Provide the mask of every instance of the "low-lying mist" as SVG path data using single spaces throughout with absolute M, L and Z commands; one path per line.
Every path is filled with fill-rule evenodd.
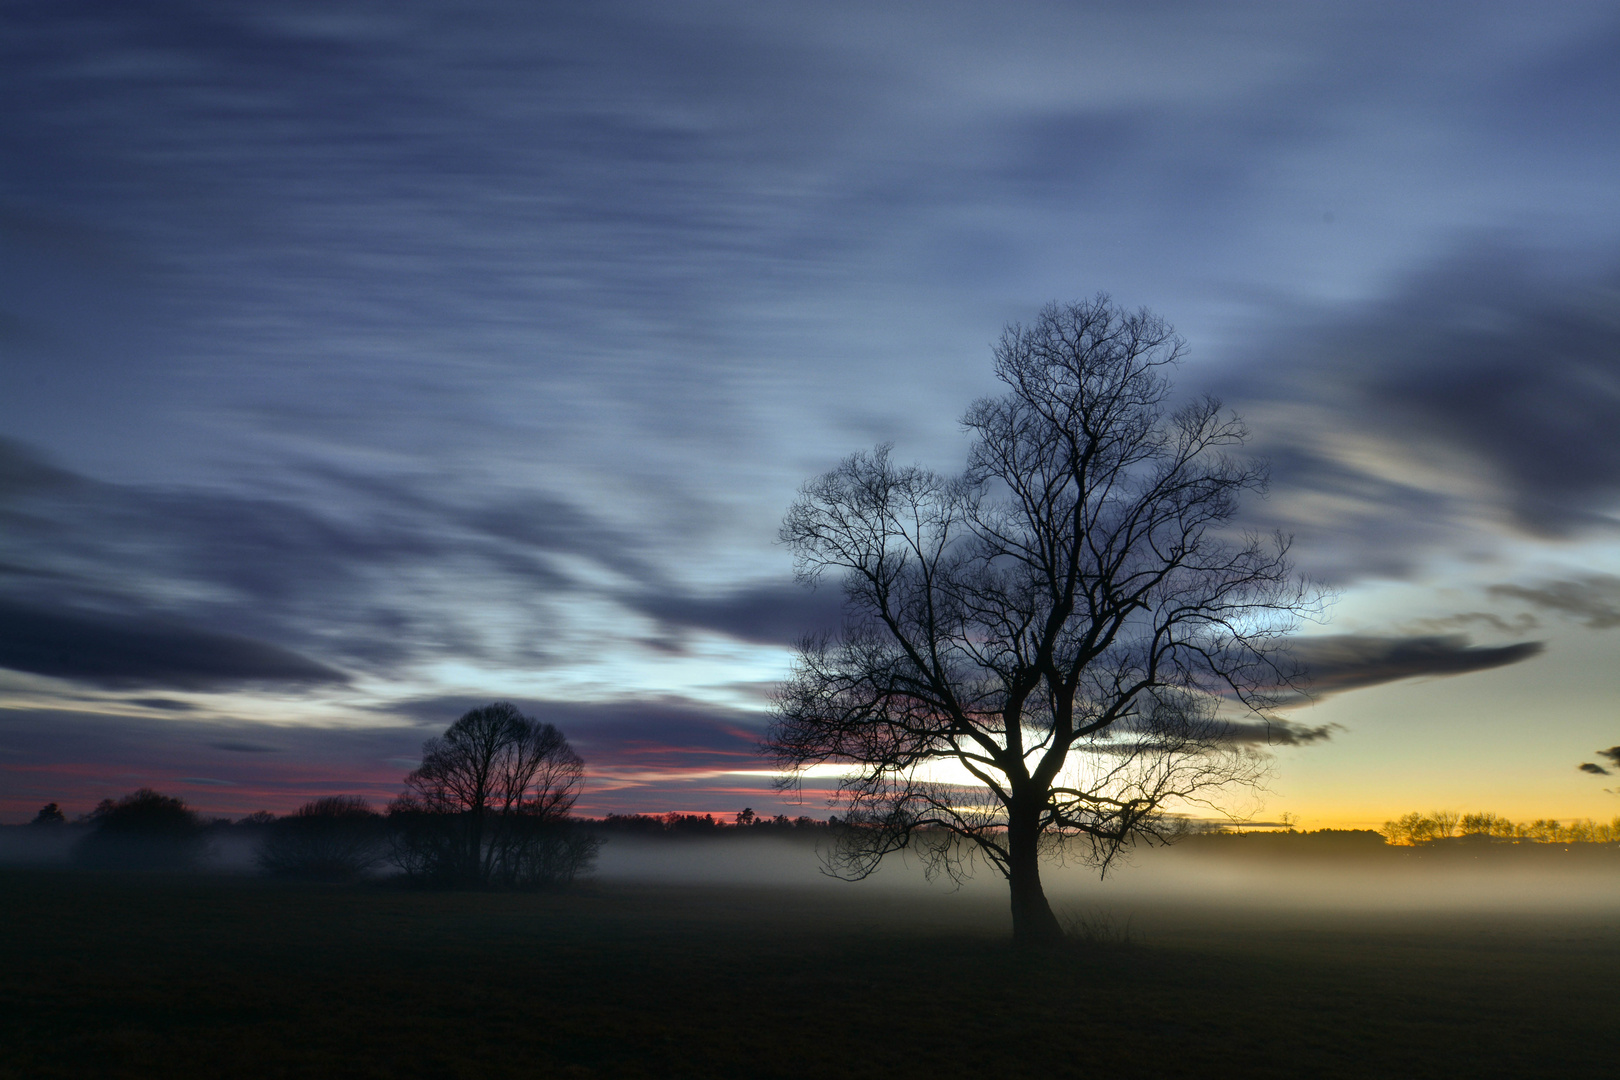
M 1192 841 L 1168 847 L 1138 847 L 1112 865 L 1105 876 L 1078 859 L 1052 856 L 1043 868 L 1043 883 L 1054 906 L 1126 908 L 1145 902 L 1277 909 L 1398 911 L 1543 911 L 1620 909 L 1620 850 L 1610 845 L 1508 845 L 1450 849 L 1369 846 L 1362 850 L 1321 852 L 1275 844 L 1267 851 L 1249 851 L 1237 836 L 1235 844 Z M 926 878 L 920 861 L 901 852 L 887 859 L 875 874 L 861 882 L 844 881 L 825 873 L 826 842 L 749 836 L 682 839 L 612 838 L 602 849 L 594 876 L 599 881 L 644 884 L 769 886 L 847 891 L 960 893 L 975 900 L 1005 895 L 1006 884 L 992 868 L 981 864 L 966 882 Z
M 1117 860 L 1104 877 L 1078 858 L 1049 857 L 1042 873 L 1047 894 L 1056 908 L 1126 911 L 1141 905 L 1171 904 L 1272 910 L 1397 912 L 1448 911 L 1558 912 L 1567 911 L 1620 912 L 1620 846 L 1609 844 L 1487 844 L 1426 847 L 1385 846 L 1371 833 L 1369 842 L 1336 845 L 1312 844 L 1309 836 L 1194 837 L 1171 847 L 1136 847 Z M 928 879 L 919 859 L 904 852 L 889 857 L 871 877 L 859 882 L 844 881 L 825 872 L 831 838 L 758 835 L 652 836 L 608 834 L 589 879 L 601 885 L 735 886 L 889 898 L 906 893 L 1001 903 L 1007 885 L 991 867 L 980 863 L 968 880 Z M 71 867 L 81 829 L 0 828 L 0 865 Z M 233 874 L 257 874 L 255 838 L 228 834 L 208 837 L 198 854 L 197 870 Z

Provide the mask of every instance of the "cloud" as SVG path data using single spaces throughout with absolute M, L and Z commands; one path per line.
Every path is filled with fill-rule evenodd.
M 127 698 L 130 704 L 152 709 L 171 712 L 183 712 L 192 711 L 197 707 L 190 703 L 174 699 L 158 697 Z
M 1343 730 L 1342 725 L 1332 723 L 1316 726 L 1310 726 L 1279 718 L 1266 721 L 1252 721 L 1228 722 L 1226 740 L 1240 744 L 1278 746 L 1302 746 L 1329 740 L 1335 730 Z
M 235 753 L 278 753 L 278 748 L 251 743 L 236 741 L 210 743 L 213 748 Z
M 1536 617 L 1527 613 L 1522 613 L 1510 620 L 1496 613 L 1488 612 L 1464 612 L 1448 616 L 1421 618 L 1403 621 L 1399 625 L 1402 632 L 1417 635 L 1432 635 L 1453 631 L 1476 624 L 1483 624 L 1503 634 L 1521 634 L 1539 627 L 1540 623 Z
M 219 689 L 261 684 L 308 685 L 345 682 L 347 677 L 341 672 L 274 645 L 228 634 L 202 630 L 165 620 L 116 617 L 69 610 L 43 610 L 0 600 L 0 667 L 106 687 L 154 686 L 181 689 Z
M 1307 670 L 1311 695 L 1319 697 L 1420 676 L 1450 676 L 1491 669 L 1517 663 L 1542 653 L 1545 644 L 1538 642 L 1525 642 L 1493 647 L 1473 646 L 1465 635 L 1410 636 L 1335 635 L 1296 639 L 1291 654 Z
M 1609 629 L 1620 625 L 1620 577 L 1604 574 L 1595 574 L 1576 579 L 1551 581 L 1529 587 L 1510 584 L 1493 585 L 1488 589 L 1489 595 L 1522 600 L 1535 606 L 1575 617 L 1591 629 Z
M 1494 241 L 1481 241 L 1413 275 L 1382 299 L 1275 331 L 1262 361 L 1231 372 L 1221 392 L 1231 405 L 1254 422 L 1257 449 L 1273 462 L 1273 500 L 1255 509 L 1302 538 L 1295 551 L 1342 581 L 1370 574 L 1409 575 L 1428 551 L 1466 553 L 1490 542 L 1491 532 L 1559 539 L 1620 528 L 1620 270 L 1563 254 L 1566 262 Z
M 1580 770 L 1588 773 L 1600 775 L 1610 775 L 1609 770 L 1599 765 L 1592 763 L 1583 763 L 1578 766 Z
M 224 718 L 109 715 L 81 711 L 12 708 L 0 711 L 0 812 L 16 815 L 49 801 L 86 811 L 104 797 L 116 797 L 143 786 L 186 797 L 207 812 L 242 814 L 263 808 L 285 813 L 313 798 L 338 794 L 362 794 L 381 805 L 397 793 L 407 768 L 393 759 L 415 760 L 423 736 L 418 729 L 388 726 L 344 727 L 265 724 Z
M 1620 744 L 1608 749 L 1598 751 L 1598 754 L 1609 759 L 1612 764 L 1615 768 L 1620 768 Z
M 557 726 L 586 761 L 588 774 L 601 771 L 666 774 L 671 781 L 686 773 L 768 767 L 759 746 L 769 720 L 765 714 L 722 708 L 675 696 L 605 702 L 581 702 L 515 698 L 512 702 L 526 714 Z M 436 734 L 467 710 L 489 703 L 487 699 L 453 697 L 421 699 L 378 707 L 382 713 L 409 717 Z
M 787 582 L 756 585 L 710 597 L 681 592 L 645 593 L 625 598 L 626 605 L 673 628 L 709 630 L 742 640 L 766 644 L 792 645 L 808 634 L 837 629 L 843 618 L 843 592 L 835 583 L 811 590 Z
M 284 472 L 281 485 L 303 488 L 298 497 L 107 483 L 58 468 L 17 442 L 0 441 L 0 601 L 46 612 L 62 608 L 101 612 L 120 627 L 148 620 L 157 609 L 172 621 L 250 638 L 293 653 L 316 650 L 351 669 L 392 671 L 433 655 L 534 666 L 542 649 L 567 645 L 551 605 L 560 598 L 604 591 L 591 575 L 634 580 L 644 591 L 660 588 L 657 574 L 640 555 L 640 543 L 565 500 L 541 493 L 441 491 L 431 477 L 366 477 L 324 465 Z M 37 656 L 18 666 L 40 671 Z

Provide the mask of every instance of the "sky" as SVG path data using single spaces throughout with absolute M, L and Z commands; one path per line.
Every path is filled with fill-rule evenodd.
M 580 812 L 828 812 L 820 798 L 784 802 L 757 747 L 799 635 L 839 620 L 837 589 L 800 590 L 776 531 L 800 484 L 874 443 L 945 472 L 965 462 L 964 408 L 995 388 L 989 350 L 1006 324 L 1099 292 L 1165 316 L 1188 342 L 1177 391 L 1215 394 L 1248 422 L 1273 484 L 1243 523 L 1292 533 L 1297 566 L 1337 594 L 1329 620 L 1301 629 L 1317 692 L 1254 746 L 1272 772 L 1251 813 L 1317 827 L 1374 825 L 1411 809 L 1489 810 L 1515 817 L 1614 817 L 1619 804 L 1620 663 L 1620 15 L 1611 4 L 777 3 L 4 3 L 0 9 L 0 555 L 0 822 L 26 821 L 47 800 L 73 813 L 145 785 L 227 816 L 348 792 L 386 803 L 430 737 L 468 708 L 501 698 L 562 729 L 588 764 Z

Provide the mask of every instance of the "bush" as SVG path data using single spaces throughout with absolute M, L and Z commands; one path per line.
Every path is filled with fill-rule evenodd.
M 384 840 L 381 816 L 371 809 L 363 798 L 355 796 L 334 796 L 308 802 L 293 814 L 264 825 L 266 832 L 255 859 L 262 870 L 273 875 L 318 880 L 350 880 L 365 874 L 382 860 Z
M 433 811 L 404 796 L 390 805 L 388 820 L 389 859 L 404 872 L 406 877 L 421 884 L 448 887 L 476 884 L 487 887 L 525 889 L 565 884 L 589 870 L 602 842 L 570 819 L 513 815 L 495 821 L 485 832 L 480 844 L 485 868 L 480 878 L 471 878 L 464 872 L 462 853 L 469 849 L 470 813 Z
M 50 802 L 41 808 L 30 824 L 43 827 L 53 827 L 65 824 L 66 818 L 56 802 Z
M 90 833 L 79 843 L 74 856 L 81 864 L 104 869 L 147 869 L 177 870 L 192 868 L 204 854 L 205 847 L 201 824 L 182 799 L 165 796 L 147 787 L 116 800 L 104 799 L 89 816 Z

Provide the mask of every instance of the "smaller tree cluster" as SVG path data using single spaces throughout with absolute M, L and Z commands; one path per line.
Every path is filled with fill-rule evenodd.
M 1575 819 L 1565 823 L 1557 819 L 1539 819 L 1529 822 L 1517 822 L 1491 812 L 1461 814 L 1451 811 L 1433 811 L 1428 814 L 1412 812 L 1385 823 L 1381 831 L 1389 843 L 1399 845 L 1423 845 L 1458 838 L 1471 838 L 1534 843 L 1620 843 L 1620 815 L 1606 824 L 1587 819 Z
M 192 868 L 206 849 L 202 822 L 182 799 L 166 796 L 149 788 L 142 788 L 118 800 L 104 799 L 88 816 L 89 833 L 78 844 L 74 855 L 79 864 L 104 869 L 149 869 L 176 870 Z
M 328 880 L 347 880 L 359 877 L 376 866 L 382 859 L 385 839 L 384 819 L 360 797 L 340 795 L 313 800 L 291 815 L 265 823 L 266 832 L 257 856 L 258 865 L 266 872 L 278 876 Z
M 442 735 L 424 743 L 422 764 L 406 777 L 406 790 L 389 808 L 391 859 L 410 879 L 441 885 L 492 887 L 533 887 L 569 881 L 590 866 L 600 841 L 573 827 L 569 814 L 583 783 L 583 762 L 555 726 L 524 716 L 512 703 L 498 702 L 466 712 Z
M 71 827 L 86 832 L 73 848 L 77 863 L 95 868 L 173 870 L 195 867 L 209 848 L 209 838 L 228 830 L 257 843 L 256 862 L 269 875 L 322 880 L 348 880 L 363 876 L 387 860 L 416 882 L 443 886 L 525 888 L 568 882 L 589 868 L 602 841 L 578 827 L 569 815 L 583 784 L 583 761 L 554 726 L 525 716 L 511 703 L 499 702 L 466 712 L 442 735 L 424 743 L 422 764 L 405 777 L 405 792 L 380 815 L 360 796 L 340 795 L 315 799 L 284 818 L 260 810 L 233 825 L 223 818 L 205 822 L 182 800 L 145 787 L 117 800 L 106 799 Z M 43 806 L 30 825 L 39 832 L 69 824 L 55 802 Z M 679 814 L 650 820 L 672 830 L 691 825 Z M 684 816 L 714 828 L 715 819 Z
M 829 829 L 829 823 L 807 816 L 790 818 L 783 814 L 768 816 L 758 814 L 749 807 L 736 814 L 730 822 L 717 818 L 712 814 L 686 814 L 675 812 L 659 815 L 633 814 L 609 814 L 596 826 L 603 831 L 639 835 L 702 835 L 735 834 L 739 829 L 753 833 L 793 833 Z
M 30 824 L 34 826 L 47 827 L 59 826 L 66 823 L 66 817 L 56 802 L 50 802 L 40 809 Z

